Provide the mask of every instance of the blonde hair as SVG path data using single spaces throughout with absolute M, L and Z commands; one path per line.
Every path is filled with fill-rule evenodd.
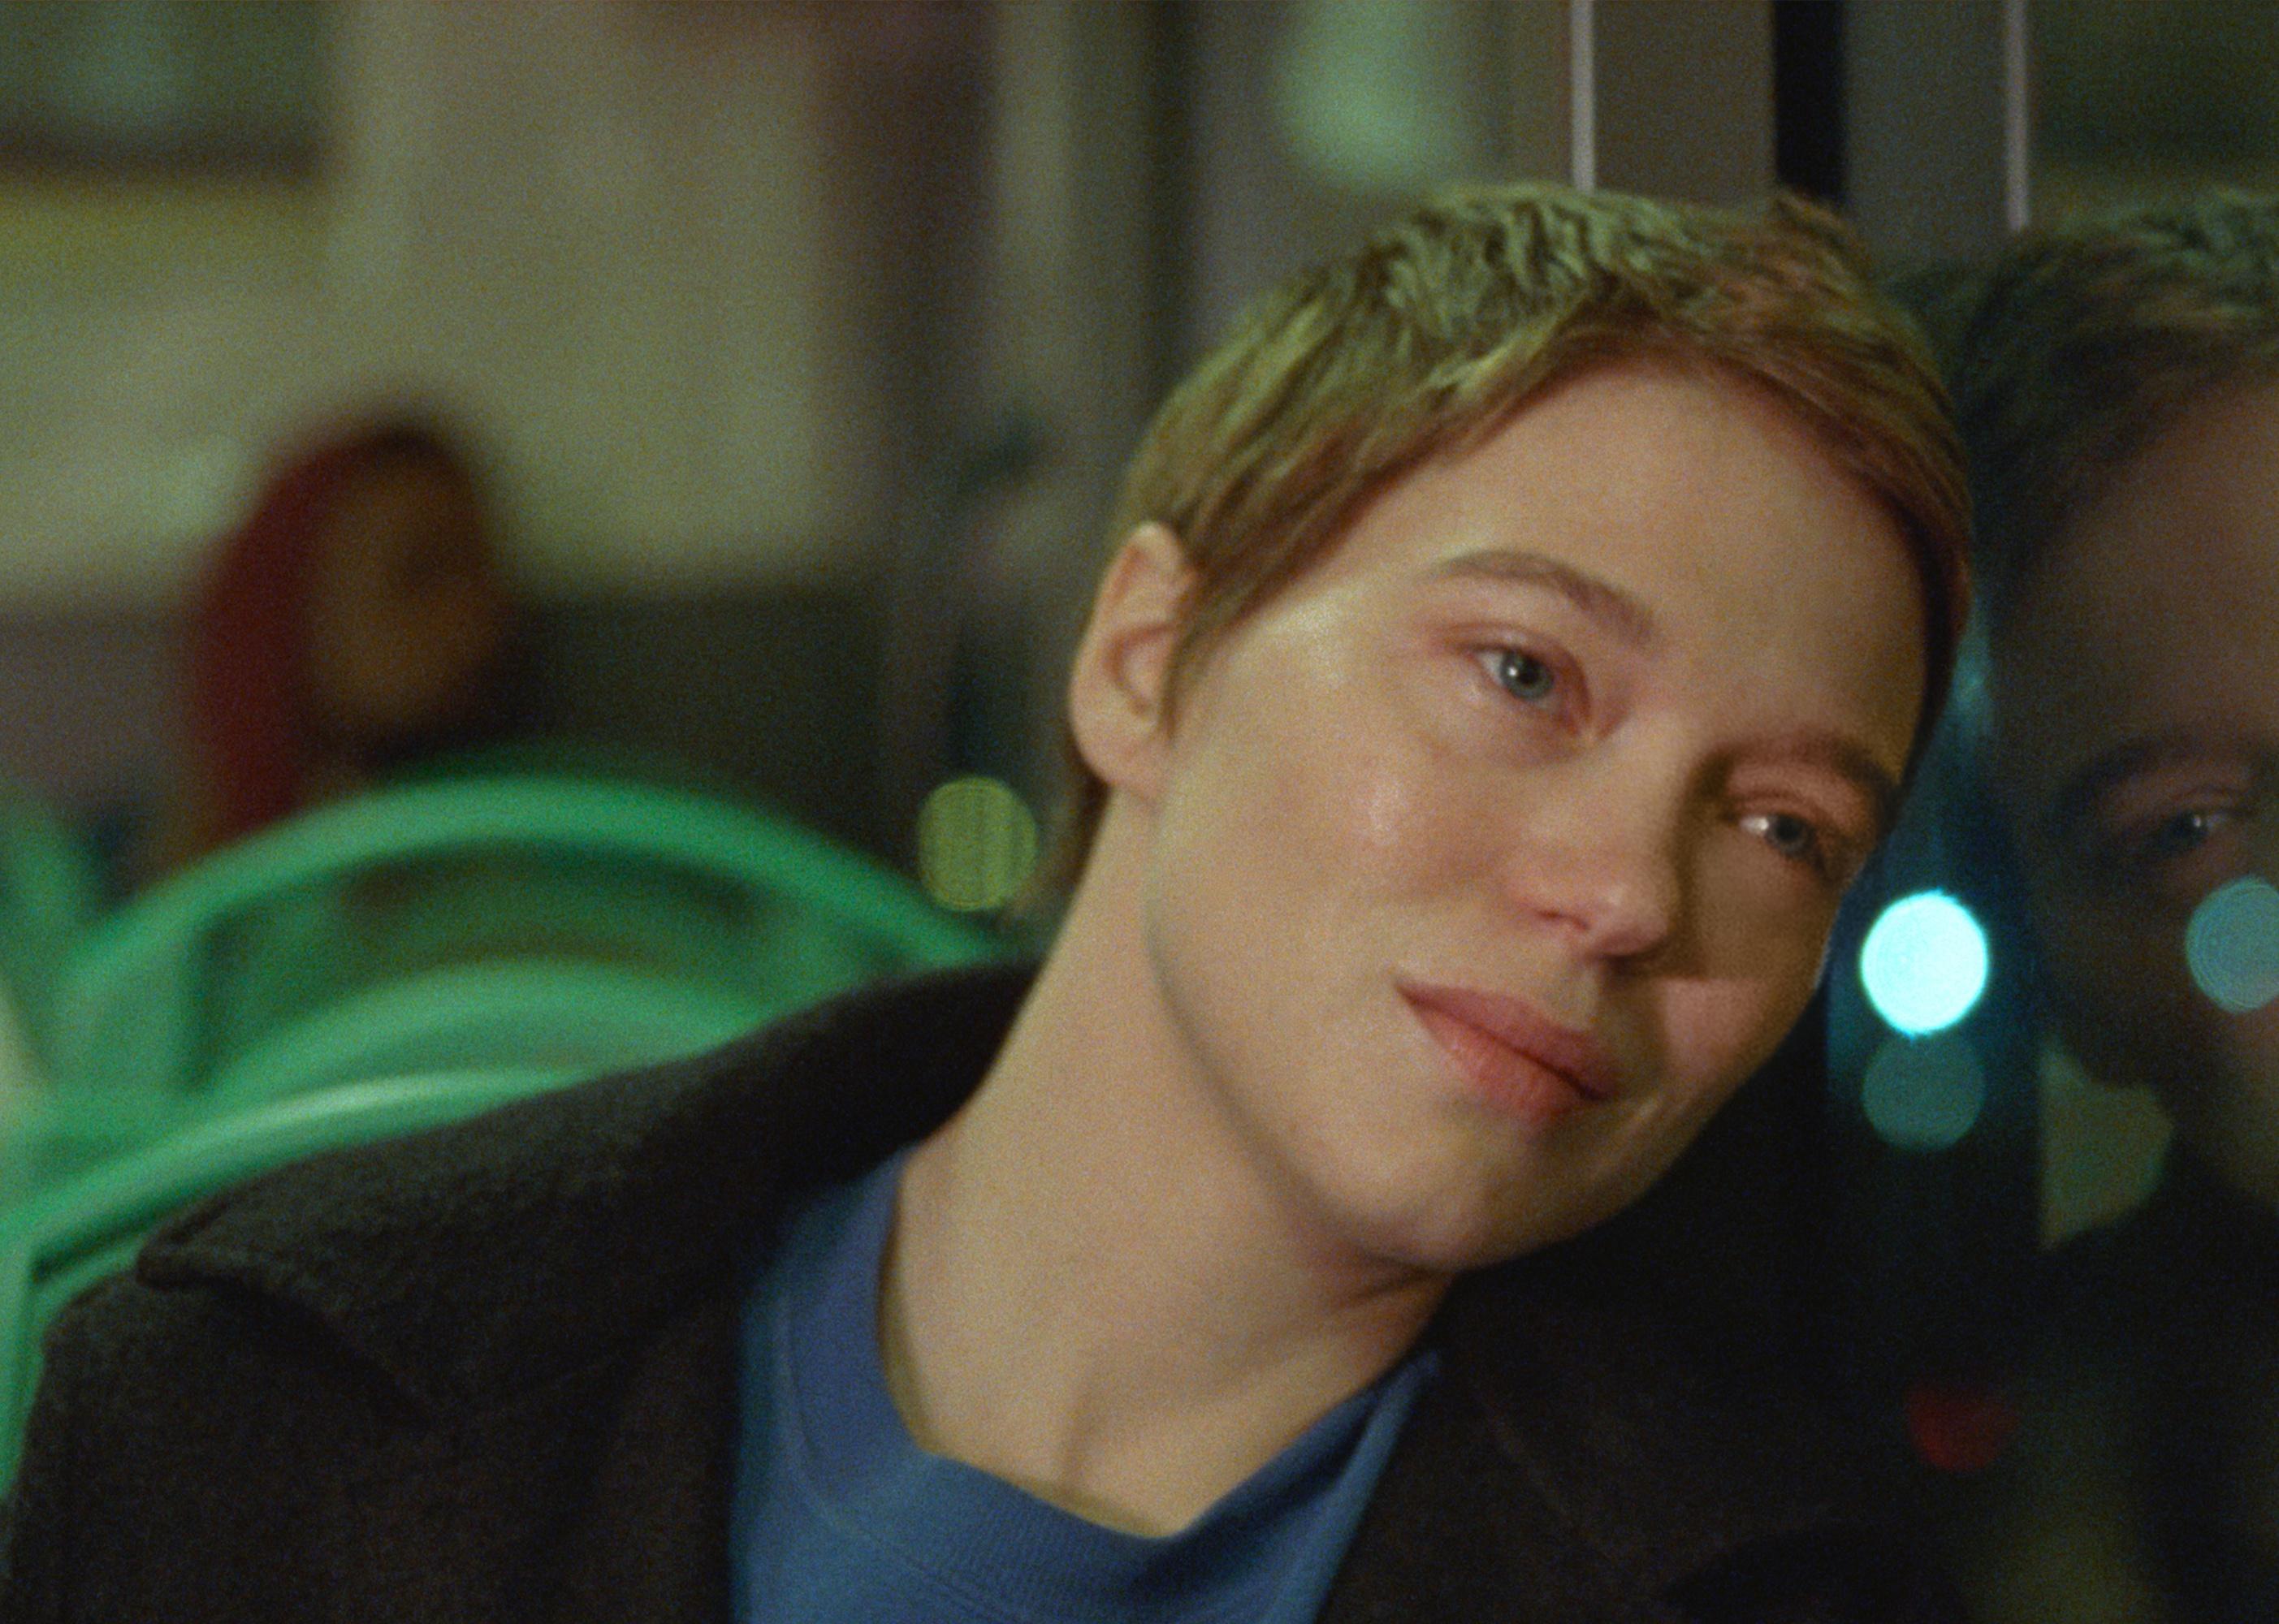
M 1477 444 L 1547 386 L 1596 365 L 1634 357 L 1712 366 L 1763 390 L 1799 416 L 1836 462 L 1884 503 L 1902 529 L 1922 584 L 1930 675 L 1918 744 L 1940 707 L 1968 602 L 1968 502 L 1961 459 L 1933 365 L 1907 318 L 1876 294 L 1857 243 L 1829 213 L 1785 197 L 1753 214 L 1531 184 L 1466 188 L 1437 195 L 1344 256 L 1293 278 L 1259 300 L 1166 400 L 1134 453 L 1110 526 L 1114 540 L 1152 520 L 1177 533 L 1195 574 L 1169 678 L 1172 702 L 1219 640 L 1331 548 L 1372 499 L 1422 462 Z M 1071 786 L 1051 877 L 1071 881 L 1087 851 L 1107 795 L 1063 736 Z

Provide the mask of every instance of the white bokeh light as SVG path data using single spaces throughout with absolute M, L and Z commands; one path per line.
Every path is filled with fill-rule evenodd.
M 1967 908 L 1945 892 L 1925 891 L 1901 899 L 1886 907 L 1868 932 L 1861 951 L 1861 979 L 1872 1008 L 1895 1030 L 1915 1038 L 1938 1031 L 1961 1020 L 1977 1002 L 1987 984 L 1990 962 L 1986 935 Z

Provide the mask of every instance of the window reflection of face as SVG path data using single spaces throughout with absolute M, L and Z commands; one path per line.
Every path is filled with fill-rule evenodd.
M 1912 736 L 1924 670 L 1919 587 L 1893 522 L 1779 409 L 1723 379 L 1616 367 L 1555 387 L 1474 451 L 1419 470 L 1368 509 L 1337 548 L 1209 650 L 1170 725 L 1163 770 L 1121 783 L 1151 806 L 1147 946 L 1163 998 L 1223 1121 L 1316 1211 L 1378 1255 L 1461 1268 L 1532 1249 L 1609 1216 L 1661 1173 L 1793 1023 L 1811 994 L 1841 892 L 1876 840 Z M 1609 1099 L 1541 1117 L 1487 1106 L 1463 1073 L 1479 1042 L 1431 1006 L 1434 988 L 1517 1000 L 1541 1019 L 1589 1033 L 1613 1065 Z
M 2158 1088 L 2189 1142 L 2244 1187 L 2279 1196 L 2279 1006 L 2230 1016 L 2197 992 L 2184 961 L 2184 932 L 2193 908 L 2216 886 L 2244 875 L 2279 876 L 2279 838 L 2271 812 L 2279 761 L 2279 385 L 2259 385 L 2209 397 L 2156 439 L 2077 517 L 2022 595 L 1995 648 L 1996 775 L 2026 862 L 2030 910 L 2066 1039 L 2098 1075 Z

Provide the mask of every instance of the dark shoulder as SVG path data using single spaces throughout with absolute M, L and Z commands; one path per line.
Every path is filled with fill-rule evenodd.
M 1439 1325 L 1453 1378 L 1469 1390 L 1497 1451 L 1522 1471 L 1514 1490 L 1557 1509 L 1566 1555 L 1594 1550 L 1614 1586 L 1705 1624 L 1950 1624 L 1962 1617 L 1943 1579 L 1915 1553 L 1929 1546 L 1907 1513 L 1892 1465 L 1875 1445 L 1875 1418 L 1856 1402 L 1799 1379 L 1784 1360 L 1750 1358 L 1671 1324 L 1633 1292 L 1582 1290 L 1561 1270 L 1531 1268 L 1526 1260 L 1471 1278 L 1451 1297 Z
M 435 1246 L 459 1235 L 487 1237 L 489 1251 L 526 1245 L 544 1256 L 602 1245 L 628 1223 L 669 1226 L 649 1250 L 669 1251 L 677 1233 L 707 1243 L 771 1207 L 780 1186 L 843 1180 L 937 1123 L 969 1093 L 1001 1038 L 1027 982 L 1019 967 L 985 967 L 863 990 L 810 1007 L 711 1052 L 533 1096 L 440 1128 L 310 1158 L 241 1184 L 188 1211 L 157 1232 L 144 1259 L 144 1278 L 171 1278 L 204 1262 L 225 1273 L 256 1258 L 292 1257 L 305 1271 L 337 1252 L 373 1265 L 391 1248 L 411 1246 L 423 1264 L 448 1269 L 454 1260 Z
M 180 1583 L 226 1588 L 251 1553 L 276 1550 L 312 1506 L 352 1490 L 351 1481 L 373 1444 L 403 1423 L 403 1406 L 318 1328 L 257 1300 L 226 1293 L 156 1289 L 124 1275 L 97 1283 L 65 1309 L 44 1336 L 45 1371 L 25 1425 L 22 1453 L 0 1532 L 0 1619 L 128 1617 Z M 214 1574 L 186 1571 L 203 1561 Z
M 1931 1566 L 1907 1554 L 1895 1543 L 1848 1530 L 1761 1541 L 1723 1559 L 1675 1587 L 1670 1596 L 1690 1624 L 1968 1624 L 1968 1612 L 1953 1586 Z
M 157 1232 L 136 1261 L 137 1282 L 154 1290 L 196 1290 L 261 1302 L 272 1314 L 314 1322 L 414 1401 L 441 1409 L 495 1399 L 613 1355 L 687 1305 L 747 1271 L 805 1192 L 852 1176 L 943 1121 L 975 1085 L 1009 1023 L 1027 980 L 1019 969 L 984 968 L 867 990 L 815 1007 L 707 1054 L 536 1096 L 437 1130 L 311 1158 L 238 1186 L 188 1211 Z
M 595 1081 L 515 1102 L 442 1127 L 312 1156 L 225 1190 L 163 1223 L 136 1257 L 131 1287 L 96 1295 L 80 1310 L 87 1336 L 103 1343 L 202 1337 L 198 1358 L 210 1365 L 249 1349 L 307 1344 L 373 1375 L 402 1399 L 438 1413 L 489 1401 L 610 1353 L 735 1268 L 743 1251 L 764 1239 L 771 1217 L 770 1133 L 750 1116 L 767 1077 L 747 1045 L 694 1061 Z
M 2279 1300 L 2279 1215 L 2229 1188 L 2188 1157 L 2175 1156 L 2161 1184 L 2145 1206 L 2122 1219 L 2073 1237 L 2049 1258 L 2037 1321 L 2068 1340 L 2086 1344 L 2165 1343 L 2199 1325 L 2221 1328 L 2237 1316 L 2267 1317 L 2267 1305 Z

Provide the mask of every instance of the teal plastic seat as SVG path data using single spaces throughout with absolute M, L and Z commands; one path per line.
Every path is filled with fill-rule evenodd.
M 625 782 L 516 776 L 411 785 L 316 809 L 217 853 L 121 908 L 96 929 L 65 969 L 53 1005 L 52 1067 L 61 1090 L 196 1094 L 271 1034 L 447 964 L 506 959 L 612 963 L 710 989 L 717 1011 L 736 1002 L 757 1017 L 883 975 L 986 957 L 996 949 L 986 933 L 932 907 L 911 885 L 806 830 L 745 808 L 684 792 Z M 386 1000 L 363 1012 L 385 1025 Z
M 541 1069 L 440 1073 L 366 1082 L 298 1096 L 247 1111 L 203 1121 L 50 1187 L 0 1216 L 0 1486 L 12 1477 L 41 1364 L 41 1336 L 62 1307 L 88 1287 L 127 1268 L 144 1237 L 162 1219 L 210 1194 L 283 1163 L 324 1151 L 386 1138 L 463 1118 L 570 1080 L 569 1074 Z
M 183 1096 L 61 1092 L 36 1084 L 12 1087 L 0 1095 L 0 1214 L 4 1214 L 32 1192 L 170 1132 L 192 1116 L 190 1102 Z
M 756 1025 L 771 1012 L 761 1000 L 618 963 L 503 959 L 448 965 L 376 985 L 268 1032 L 218 1069 L 203 1092 L 209 1109 L 233 1109 L 304 1090 L 442 1067 L 541 1067 L 583 1074 L 634 1067 L 709 1048 Z
M 12 1017 L 27 1050 L 35 1054 L 45 1048 L 57 978 L 68 954 L 75 948 L 98 915 L 101 890 L 93 854 L 50 808 L 23 789 L 0 786 L 0 973 L 10 996 Z

